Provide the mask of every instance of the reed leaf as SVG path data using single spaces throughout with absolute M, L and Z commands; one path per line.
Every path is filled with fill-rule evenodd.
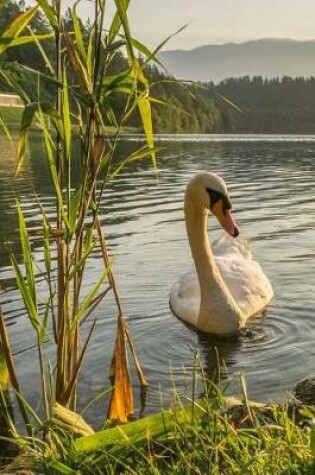
M 108 44 L 112 44 L 118 33 L 122 25 L 122 23 L 119 10 L 117 11 L 114 16 L 113 20 L 109 29 L 108 36 Z M 125 9 L 126 11 L 129 5 L 130 1 L 131 0 L 124 0 Z
M 130 30 L 129 23 L 127 15 L 127 10 L 129 5 L 129 1 L 127 0 L 115 0 L 115 3 L 119 17 L 120 23 L 118 20 L 116 27 L 116 34 L 118 33 L 117 29 L 118 25 L 123 27 L 126 44 L 126 48 L 127 54 L 128 57 L 131 62 L 134 60 L 134 53 L 132 45 L 132 38 Z M 114 20 L 115 22 L 115 17 Z
M 80 259 L 76 261 L 70 272 L 68 278 L 69 283 L 79 271 L 81 271 L 91 253 L 95 247 L 96 241 L 90 243 L 90 247 L 86 247 L 85 251 Z
M 28 315 L 31 323 L 37 332 L 39 326 L 39 322 L 37 309 L 33 300 L 30 293 L 27 283 L 24 278 L 21 272 L 18 264 L 14 255 L 11 255 L 11 262 L 15 273 L 16 281 L 26 309 Z
M 38 331 L 39 344 L 42 345 L 44 344 L 46 336 L 47 326 L 49 316 L 51 308 L 53 304 L 50 297 L 49 298 L 47 302 L 46 302 L 44 315 L 43 317 L 43 321 L 40 323 Z
M 225 96 L 217 92 L 215 92 L 215 95 L 219 97 L 222 101 L 228 104 L 228 105 L 236 110 L 241 113 L 245 115 L 246 115 L 246 112 L 239 107 L 232 101 Z
M 27 231 L 25 219 L 20 205 L 17 201 L 18 221 L 19 225 L 20 239 L 22 248 L 24 265 L 25 265 L 26 277 L 27 283 L 31 297 L 34 303 L 35 307 L 37 307 L 36 298 L 36 290 L 34 270 L 32 253 Z
M 9 86 L 16 92 L 17 92 L 22 99 L 25 103 L 29 102 L 30 100 L 28 96 L 25 92 L 19 85 L 17 81 L 6 71 L 2 68 L 0 66 L 0 77 L 3 82 Z
M 44 225 L 43 234 L 43 244 L 44 256 L 45 268 L 48 275 L 50 275 L 51 271 L 51 252 L 49 240 L 49 231 L 47 225 Z
M 165 69 L 165 68 L 161 61 L 157 58 L 155 57 L 156 51 L 157 53 L 160 48 L 156 48 L 153 52 L 148 48 L 136 39 L 132 37 L 131 42 L 133 47 L 143 55 L 147 58 L 145 62 L 148 63 L 151 59 L 163 69 Z M 162 43 L 161 48 L 163 45 Z
M 12 21 L 5 29 L 1 34 L 0 51 L 0 55 L 4 53 L 10 46 L 11 44 L 19 35 L 25 28 L 35 15 L 39 7 L 35 6 L 35 7 L 29 9 L 17 16 Z
M 54 186 L 59 208 L 61 211 L 64 222 L 68 231 L 70 227 L 68 219 L 64 209 L 63 197 L 59 182 L 58 175 L 54 158 L 51 142 L 51 137 L 48 130 L 45 122 L 43 113 L 40 107 L 38 111 L 38 116 L 40 121 L 41 127 L 43 133 L 46 153 L 48 160 L 52 181 Z
M 19 139 L 18 146 L 18 161 L 17 174 L 19 173 L 22 167 L 24 159 L 27 136 L 29 130 L 32 124 L 35 115 L 38 109 L 38 103 L 32 102 L 25 106 L 22 117 L 21 122 Z
M 138 102 L 138 106 L 143 126 L 148 146 L 150 149 L 150 153 L 153 165 L 156 171 L 157 169 L 157 163 L 156 156 L 154 148 L 154 137 L 153 132 L 152 117 L 150 100 L 145 92 L 139 97 Z
M 76 8 L 71 9 L 71 16 L 73 24 L 75 37 L 76 45 L 77 49 L 79 53 L 82 64 L 86 67 L 87 65 L 87 54 L 85 49 L 83 35 L 79 19 L 77 15 Z
M 40 52 L 45 64 L 45 67 L 49 70 L 50 74 L 54 75 L 55 74 L 54 69 L 52 63 L 41 44 L 39 40 L 39 35 L 35 34 L 31 28 L 29 26 L 28 30 L 29 28 L 30 33 L 34 39 L 34 43 L 35 42 L 37 47 Z
M 46 74 L 41 71 L 34 70 L 34 69 L 26 65 L 16 63 L 14 68 L 20 69 L 27 72 L 35 75 L 40 78 L 42 78 L 48 83 L 57 87 L 62 87 L 62 83 L 57 80 L 57 78 L 52 75 L 50 75 Z M 48 65 L 49 69 L 53 67 Z M 23 97 L 25 96 L 25 92 L 22 96 Z M 20 92 L 23 92 L 22 88 Z
M 52 28 L 56 31 L 58 31 L 59 26 L 57 14 L 56 10 L 53 8 L 47 0 L 36 0 L 38 4 L 43 11 L 49 22 Z
M 111 380 L 113 385 L 113 389 L 108 409 L 107 418 L 110 423 L 126 423 L 133 414 L 134 410 L 132 386 L 128 365 L 126 346 L 126 324 L 122 312 L 118 316 L 115 344 L 111 368 Z M 113 288 L 115 293 L 115 284 L 113 281 Z
M 94 51 L 94 43 L 95 31 L 95 27 L 93 27 L 90 32 L 89 37 L 87 52 L 87 74 L 92 87 L 94 77 L 93 79 L 94 73 L 94 64 L 95 60 Z M 91 91 L 92 93 L 92 88 Z
M 91 227 L 86 229 L 84 238 L 83 243 L 83 244 L 85 251 L 88 251 L 91 246 L 93 242 L 93 230 Z
M 53 418 L 51 422 L 50 420 L 50 425 L 52 422 L 54 426 L 55 423 L 62 423 L 64 428 L 76 436 L 82 436 L 91 435 L 95 433 L 92 427 L 86 423 L 82 416 L 58 403 L 57 402 L 53 408 L 52 414 Z
M 175 36 L 180 33 L 185 29 L 187 28 L 188 24 L 185 24 L 173 33 L 164 39 L 153 51 L 151 56 L 147 56 L 147 60 L 146 63 L 152 59 L 161 67 L 165 70 L 165 68 L 163 64 L 156 58 L 156 54 Z
M 56 110 L 50 103 L 46 102 L 31 102 L 25 105 L 21 121 L 20 132 L 18 146 L 18 161 L 17 174 L 19 173 L 23 165 L 25 157 L 25 152 L 26 142 L 28 137 L 28 133 L 32 125 L 34 118 L 39 110 L 40 110 L 47 116 L 51 119 L 55 127 L 63 138 L 63 128 L 62 124 L 61 119 Z
M 0 340 L 0 391 L 7 391 L 9 387 L 9 375 L 5 356 L 2 349 L 1 338 Z
M 92 94 L 93 90 L 93 84 L 91 81 L 91 77 L 89 73 L 88 60 L 87 61 L 87 66 L 84 65 L 78 53 L 78 51 L 71 36 L 65 30 L 63 35 L 67 48 L 67 53 L 74 70 L 78 76 L 79 79 L 84 89 L 84 92 L 89 92 L 87 93 Z M 91 54 L 91 61 L 93 61 L 92 56 L 92 51 Z
M 130 95 L 132 91 L 133 79 L 130 73 L 130 69 L 126 71 L 122 72 L 115 75 L 105 77 L 102 82 L 102 89 L 101 87 L 102 97 L 107 96 L 113 92 L 123 92 Z
M 152 152 L 152 148 L 146 145 L 132 153 L 125 159 L 116 167 L 114 169 L 109 175 L 109 179 L 111 180 L 118 176 L 119 174 L 125 166 L 133 162 L 140 160 L 149 156 L 151 156 Z
M 76 221 L 79 210 L 80 203 L 82 192 L 82 186 L 80 186 L 77 190 L 71 197 L 69 207 L 69 233 L 73 234 L 75 230 L 76 225 Z
M 31 35 L 25 36 L 20 36 L 17 38 L 12 40 L 11 38 L 2 38 L 0 35 L 0 47 L 1 49 L 1 45 L 7 45 L 7 48 L 15 47 L 18 46 L 25 45 L 39 41 L 41 41 L 52 38 L 54 34 L 48 33 L 46 34 L 39 34 L 35 37 Z
M 72 325 L 72 329 L 79 323 L 85 312 L 86 312 L 93 301 L 99 290 L 101 286 L 104 282 L 106 278 L 108 273 L 108 269 L 104 269 L 97 282 L 96 283 L 88 293 L 84 299 L 77 312 L 73 320 Z
M 64 68 L 63 73 L 63 77 L 62 100 L 62 114 L 63 124 L 64 136 L 63 138 L 64 142 L 64 146 L 65 156 L 68 163 L 68 167 L 71 167 L 70 163 L 71 139 L 71 123 L 70 114 L 69 95 L 67 75 L 66 68 Z M 70 170 L 68 174 L 70 175 Z M 70 180 L 70 176 L 68 177 Z M 70 191 L 70 185 L 69 188 Z
M 192 415 L 194 412 L 194 422 L 198 424 L 200 423 L 205 413 L 205 409 L 200 401 L 170 410 L 169 410 L 143 418 L 125 425 L 112 428 L 75 440 L 75 449 L 79 452 L 90 452 L 102 449 L 110 450 L 111 448 L 115 448 L 115 453 L 119 452 L 124 453 L 126 448 L 146 441 L 151 438 L 156 440 L 162 436 L 164 440 L 173 435 L 175 427 L 179 425 L 191 425 L 192 419 Z
M 89 332 L 88 337 L 87 337 L 83 347 L 80 355 L 75 365 L 75 367 L 73 371 L 72 376 L 68 384 L 67 388 L 65 392 L 64 398 L 65 404 L 69 401 L 73 394 L 77 381 L 79 372 L 81 368 L 83 361 L 85 355 L 89 344 L 96 325 L 96 320 L 94 320 Z

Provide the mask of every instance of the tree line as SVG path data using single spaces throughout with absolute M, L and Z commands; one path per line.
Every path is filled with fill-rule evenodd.
M 150 80 L 152 96 L 156 99 L 152 111 L 155 133 L 315 133 L 315 78 L 289 77 L 267 79 L 260 76 L 254 77 L 228 78 L 215 85 L 210 78 L 208 83 L 182 83 L 174 79 L 159 67 L 151 64 L 146 66 L 146 73 Z M 47 39 L 41 42 L 42 54 L 36 44 L 29 44 L 8 49 L 1 68 L 10 72 L 11 76 L 17 80 L 28 94 L 30 100 L 50 100 L 55 94 L 56 85 L 49 79 L 50 73 L 45 55 L 53 65 L 55 60 L 55 44 L 53 40 Z M 24 1 L 9 0 L 3 9 L 0 19 L 0 31 L 2 31 L 12 18 L 25 9 Z M 42 14 L 38 13 L 31 23 L 31 29 L 37 34 L 49 31 L 49 25 Z M 128 66 L 126 59 L 118 52 L 107 73 L 127 70 Z M 120 111 L 124 106 L 120 95 L 113 94 L 109 101 L 113 111 Z M 125 125 L 138 128 L 142 122 L 136 111 Z M 66 17 L 66 28 L 70 33 L 73 29 L 70 13 Z M 87 37 L 90 25 L 81 22 L 81 26 Z M 11 89 L 0 79 L 0 90 L 7 91 Z M 44 74 L 40 77 L 32 70 L 39 70 Z M 31 34 L 29 29 L 25 34 Z

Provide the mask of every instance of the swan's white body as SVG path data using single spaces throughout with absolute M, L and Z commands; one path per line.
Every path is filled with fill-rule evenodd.
M 199 173 L 188 184 L 185 196 L 185 215 L 187 231 L 192 254 L 195 264 L 195 270 L 182 276 L 178 282 L 171 288 L 170 304 L 174 313 L 181 319 L 202 331 L 222 335 L 226 335 L 235 333 L 244 326 L 250 317 L 263 311 L 273 296 L 271 284 L 258 263 L 252 260 L 252 255 L 246 242 L 226 235 L 214 242 L 211 250 L 207 230 L 207 221 L 209 205 L 209 198 L 204 190 L 214 190 L 227 196 L 226 184 L 217 175 L 206 173 Z

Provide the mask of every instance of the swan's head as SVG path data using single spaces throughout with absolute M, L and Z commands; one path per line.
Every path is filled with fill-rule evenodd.
M 209 210 L 218 220 L 223 229 L 229 234 L 234 237 L 239 236 L 239 230 L 234 220 L 231 212 L 232 204 L 228 194 L 227 186 L 224 180 L 216 174 L 208 172 L 199 172 L 188 183 L 186 192 L 194 201 L 198 201 L 200 206 Z

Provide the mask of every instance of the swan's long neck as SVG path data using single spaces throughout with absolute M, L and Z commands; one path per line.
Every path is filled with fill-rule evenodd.
M 205 331 L 225 334 L 237 331 L 243 324 L 244 316 L 234 300 L 222 278 L 214 258 L 209 241 L 207 227 L 208 210 L 192 199 L 189 193 L 186 193 L 184 207 L 187 231 L 192 254 L 195 264 L 200 286 L 201 298 L 199 314 L 197 324 L 198 328 Z

